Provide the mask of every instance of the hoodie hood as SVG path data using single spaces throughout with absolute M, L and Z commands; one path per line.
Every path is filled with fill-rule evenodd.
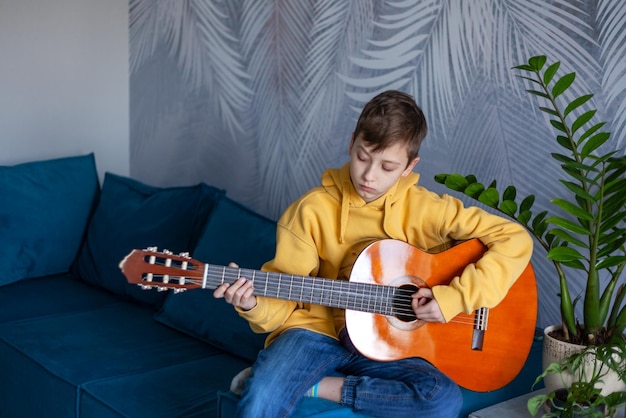
M 341 203 L 339 242 L 343 244 L 348 222 L 351 207 L 358 208 L 368 206 L 377 209 L 384 207 L 383 229 L 391 236 L 388 226 L 391 218 L 392 206 L 401 199 L 405 197 L 408 189 L 416 185 L 419 179 L 419 174 L 412 172 L 408 175 L 404 177 L 400 177 L 396 183 L 379 198 L 369 203 L 365 202 L 358 194 L 355 189 L 351 180 L 348 162 L 343 167 L 336 169 L 330 169 L 324 172 L 321 179 L 321 183 L 326 192 Z

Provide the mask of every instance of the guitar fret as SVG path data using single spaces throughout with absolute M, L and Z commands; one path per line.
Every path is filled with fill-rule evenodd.
M 350 302 L 350 287 L 345 285 L 348 283 L 344 281 L 341 281 L 341 286 L 345 295 L 345 299 L 344 303 L 342 307 L 346 309 L 347 309 L 351 307 Z
M 389 294 L 391 292 L 391 288 L 390 287 L 386 287 L 385 290 L 387 294 L 385 297 L 385 303 L 384 301 L 385 307 L 384 311 L 388 316 L 392 311 L 393 313 L 393 304 L 390 305 L 389 302 L 391 300 Z
M 205 263 L 203 276 L 202 283 L 202 287 L 203 289 L 206 288 L 207 276 L 209 265 Z

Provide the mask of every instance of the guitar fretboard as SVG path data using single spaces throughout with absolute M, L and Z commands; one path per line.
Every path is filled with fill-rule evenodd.
M 202 287 L 213 289 L 224 283 L 232 283 L 242 276 L 254 283 L 254 295 L 313 304 L 336 308 L 348 309 L 393 316 L 407 314 L 407 309 L 410 309 L 411 295 L 415 292 L 415 288 L 408 288 L 353 282 L 316 277 L 302 276 L 205 264 L 205 273 L 203 279 Z

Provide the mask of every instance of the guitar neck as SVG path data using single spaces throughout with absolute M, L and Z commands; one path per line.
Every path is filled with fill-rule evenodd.
M 394 286 L 364 282 L 293 275 L 289 274 L 215 265 L 200 262 L 191 258 L 187 254 L 175 255 L 170 252 L 158 253 L 153 247 L 146 250 L 134 250 L 120 262 L 120 267 L 130 283 L 140 285 L 143 289 L 157 288 L 161 290 L 171 289 L 177 292 L 195 288 L 214 289 L 225 283 L 232 284 L 240 277 L 244 277 L 253 282 L 254 287 L 253 295 L 356 311 L 400 317 L 406 320 L 415 319 L 411 306 L 412 295 L 417 289 L 415 285 Z
M 253 295 L 300 302 L 329 307 L 355 310 L 363 312 L 375 313 L 387 315 L 394 315 L 394 301 L 400 296 L 409 297 L 415 291 L 397 287 L 345 281 L 341 280 L 287 274 L 205 264 L 202 288 L 214 289 L 225 282 L 231 284 L 240 277 L 244 277 L 253 282 L 254 286 Z

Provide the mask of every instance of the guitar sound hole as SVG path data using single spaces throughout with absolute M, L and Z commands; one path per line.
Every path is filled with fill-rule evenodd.
M 417 292 L 418 287 L 412 284 L 405 284 L 398 287 L 401 291 L 396 292 L 392 302 L 393 310 L 396 314 L 395 316 L 400 320 L 404 322 L 409 322 L 416 321 L 417 319 L 413 311 L 411 304 L 411 298 L 406 296 Z

